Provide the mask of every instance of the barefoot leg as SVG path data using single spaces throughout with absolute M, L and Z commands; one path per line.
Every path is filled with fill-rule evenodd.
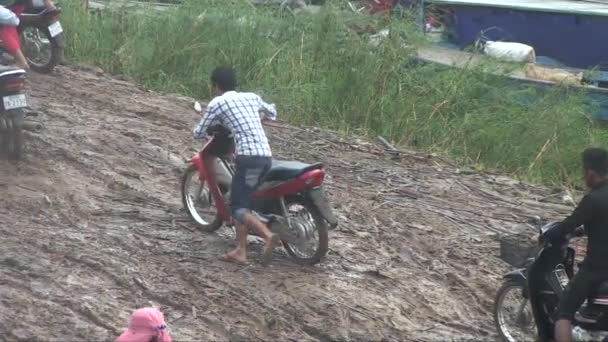
M 239 262 L 243 263 L 247 263 L 247 228 L 244 224 L 238 223 L 236 225 L 236 231 L 237 247 L 233 250 L 225 254 L 224 258 L 228 259 L 232 259 Z

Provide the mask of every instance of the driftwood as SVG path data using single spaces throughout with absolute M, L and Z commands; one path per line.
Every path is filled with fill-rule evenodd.
M 540 218 L 545 221 L 561 219 L 573 209 L 562 200 L 567 191 L 558 193 L 554 190 L 522 182 L 502 174 L 464 170 L 438 155 L 406 150 L 403 146 L 396 146 L 380 135 L 375 138 L 376 142 L 342 136 L 333 132 L 315 128 L 298 128 L 276 122 L 268 124 L 270 139 L 277 154 L 284 159 L 290 158 L 290 151 L 299 150 L 297 158 L 312 162 L 321 161 L 326 165 L 329 175 L 340 180 L 335 182 L 328 180 L 327 186 L 332 203 L 341 205 L 336 210 L 342 220 L 339 230 L 344 233 L 358 235 L 377 229 L 378 225 L 403 226 L 420 233 L 441 231 L 445 233 L 445 242 L 459 247 L 482 260 L 488 258 L 488 251 L 494 250 L 493 254 L 516 268 L 536 252 L 535 238 L 537 233 L 532 223 Z M 359 225 L 355 222 L 368 221 L 368 225 Z M 370 205 L 364 208 L 362 200 Z M 493 242 L 488 241 L 487 236 L 492 236 Z M 470 243 L 479 245 L 471 248 Z

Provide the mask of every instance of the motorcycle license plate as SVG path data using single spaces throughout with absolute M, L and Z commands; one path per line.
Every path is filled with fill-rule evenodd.
M 17 95 L 7 96 L 3 97 L 4 110 L 8 110 L 22 108 L 27 107 L 27 99 L 25 94 L 21 94 Z
M 63 30 L 63 29 L 60 22 L 58 21 L 52 24 L 48 27 L 50 35 L 54 38 L 55 37 L 64 31 Z

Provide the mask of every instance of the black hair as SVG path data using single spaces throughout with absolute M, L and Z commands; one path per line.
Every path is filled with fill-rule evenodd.
M 608 153 L 605 149 L 599 148 L 588 148 L 583 151 L 582 155 L 583 167 L 588 170 L 594 171 L 597 175 L 603 177 L 608 175 Z
M 235 90 L 237 86 L 236 74 L 233 68 L 226 67 L 218 67 L 214 69 L 214 70 L 211 76 L 211 82 L 222 90 L 227 91 Z

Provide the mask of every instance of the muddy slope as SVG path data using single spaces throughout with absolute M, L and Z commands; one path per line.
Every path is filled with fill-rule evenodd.
M 413 153 L 392 154 L 378 145 L 340 137 L 329 132 L 283 126 L 268 128 L 277 158 L 324 162 L 329 170 L 328 191 L 342 223 L 330 236 L 330 252 L 322 264 L 311 268 L 296 267 L 282 251 L 277 251 L 272 266 L 264 270 L 258 263 L 243 267 L 219 261 L 216 257 L 232 246 L 232 231 L 225 228 L 214 234 L 200 234 L 182 213 L 178 183 L 183 161 L 198 148 L 189 133 L 198 117 L 190 109 L 193 100 L 145 91 L 128 82 L 115 80 L 82 69 L 60 68 L 54 76 L 32 75 L 30 85 L 33 102 L 47 128 L 40 135 L 29 135 L 25 160 L 17 164 L 0 162 L 0 339 L 74 341 L 111 339 L 120 333 L 132 308 L 147 304 L 162 305 L 176 341 L 241 340 L 408 340 L 443 341 L 464 339 L 486 341 L 496 338 L 491 316 L 492 299 L 507 265 L 499 259 L 498 235 L 530 230 L 525 224 L 532 215 L 552 217 L 567 211 L 547 189 L 521 184 L 506 177 L 460 172 L 446 162 Z M 262 246 L 253 242 L 249 257 L 256 261 Z

